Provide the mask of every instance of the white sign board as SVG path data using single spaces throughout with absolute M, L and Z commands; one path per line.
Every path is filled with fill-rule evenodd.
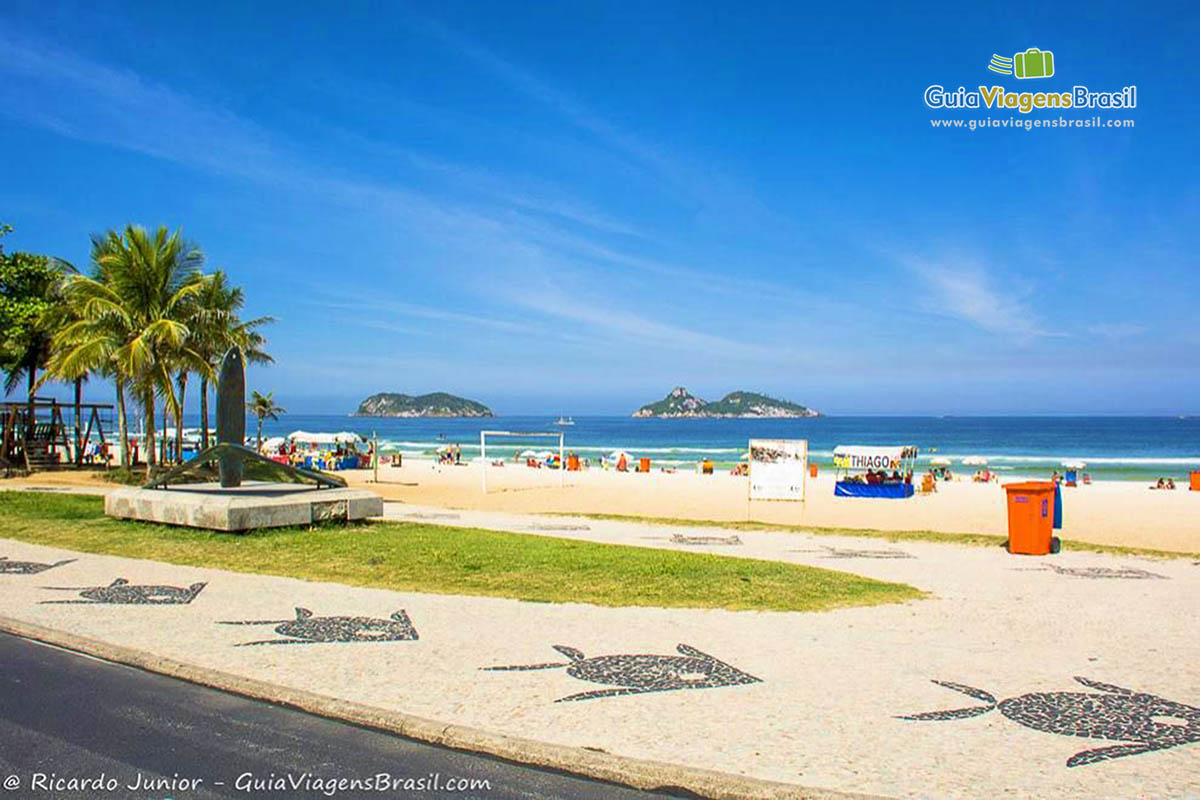
M 807 468 L 807 440 L 754 439 L 749 442 L 750 451 L 749 462 L 750 500 L 780 500 L 803 501 Z

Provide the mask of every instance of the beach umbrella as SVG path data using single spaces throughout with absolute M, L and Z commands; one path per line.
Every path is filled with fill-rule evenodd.
M 930 459 L 930 464 L 934 466 L 949 466 L 951 462 L 949 458 L 939 456 Z
M 516 457 L 520 459 L 538 458 L 539 454 L 535 451 L 527 449 L 519 453 Z
M 621 455 L 625 457 L 627 463 L 633 463 L 633 457 L 628 452 L 621 450 L 616 450 L 605 456 L 605 460 L 615 463 L 619 462 Z
M 986 466 L 988 463 L 988 459 L 981 456 L 969 456 L 962 459 L 962 464 L 969 466 Z
M 1082 469 L 1086 467 L 1086 462 L 1079 460 L 1065 460 L 1060 463 L 1064 468 L 1071 469 Z

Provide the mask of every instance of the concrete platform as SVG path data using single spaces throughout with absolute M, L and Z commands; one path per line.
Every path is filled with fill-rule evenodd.
M 369 490 L 344 488 L 317 488 L 294 484 L 248 482 L 237 488 L 225 489 L 215 483 L 189 484 L 163 489 L 128 488 L 113 491 L 105 496 L 105 514 L 114 517 L 232 532 L 263 528 L 306 525 L 322 522 L 352 521 L 383 516 L 383 499 Z

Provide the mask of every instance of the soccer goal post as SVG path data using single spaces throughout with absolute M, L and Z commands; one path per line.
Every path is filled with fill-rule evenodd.
M 558 439 L 558 466 L 560 474 L 560 486 L 565 486 L 565 481 L 567 468 L 564 450 L 565 438 L 563 432 L 534 432 L 483 430 L 480 434 L 480 449 L 482 493 L 486 494 L 488 490 L 487 478 L 490 461 L 488 457 L 487 446 L 489 437 L 495 439 Z

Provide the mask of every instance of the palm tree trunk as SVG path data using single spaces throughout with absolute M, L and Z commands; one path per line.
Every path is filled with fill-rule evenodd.
M 82 378 L 77 378 L 74 382 L 74 459 L 76 466 L 82 466 L 83 460 L 83 444 L 82 439 L 81 416 L 82 409 L 81 405 Z
M 34 399 L 36 380 L 36 361 L 31 359 L 27 369 L 27 387 L 26 418 L 25 433 L 24 438 L 26 442 L 30 441 L 34 438 L 35 430 L 35 410 Z
M 257 448 L 258 452 L 261 452 L 262 444 L 262 436 L 263 416 L 258 416 L 257 427 Z
M 155 448 L 156 444 L 155 440 L 156 436 L 155 428 L 156 424 L 155 415 L 155 398 L 153 388 L 143 392 L 143 404 L 145 416 L 145 442 L 147 479 L 149 479 L 157 462 Z
M 183 426 L 184 406 L 186 395 L 186 389 L 189 375 L 187 371 L 181 371 L 178 377 L 178 384 L 179 392 L 175 415 L 176 423 L 176 450 L 175 455 L 177 464 L 183 464 L 182 450 L 183 442 Z
M 123 380 L 118 376 L 115 380 L 119 434 L 119 440 L 121 451 L 120 467 L 127 468 L 131 466 L 127 416 Z
M 202 435 L 202 440 L 201 449 L 207 449 L 209 445 L 208 395 L 208 379 L 202 376 L 200 386 L 201 429 Z
M 162 436 L 160 442 L 160 452 L 159 463 L 164 466 L 168 466 L 170 462 L 169 455 L 169 438 L 168 434 L 169 430 L 168 426 L 170 414 L 168 404 L 164 403 L 162 419 Z

